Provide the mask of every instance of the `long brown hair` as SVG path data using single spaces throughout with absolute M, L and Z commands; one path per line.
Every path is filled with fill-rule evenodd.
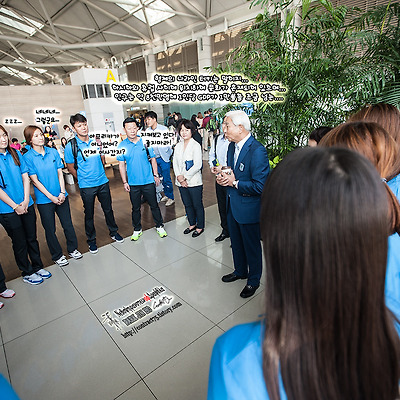
M 4 132 L 7 135 L 8 139 L 7 151 L 10 153 L 14 161 L 15 165 L 20 166 L 21 164 L 16 150 L 10 146 L 10 138 L 8 133 L 5 128 L 1 125 L 0 126 L 0 130 Z
M 44 134 L 42 129 L 40 127 L 33 125 L 29 125 L 24 128 L 24 132 L 23 133 L 25 138 L 28 145 L 31 145 L 33 135 L 36 130 L 38 130 L 43 134 Z
M 280 400 L 280 376 L 288 400 L 394 400 L 398 394 L 400 343 L 394 324 L 394 318 L 385 305 L 384 297 L 388 228 L 388 204 L 384 188 L 377 171 L 365 158 L 355 152 L 342 148 L 317 148 L 299 149 L 287 155 L 272 173 L 265 185 L 261 202 L 261 229 L 266 269 L 266 307 L 265 336 L 263 344 L 263 368 L 267 390 L 271 400 Z
M 373 122 L 367 122 L 359 121 L 357 122 L 350 122 L 340 125 L 332 130 L 323 137 L 319 145 L 328 147 L 335 146 L 347 147 L 360 153 L 368 159 L 376 168 L 382 179 L 388 181 L 395 177 L 400 169 L 400 157 L 399 148 L 392 137 L 385 130 L 381 125 Z M 400 233 L 400 205 L 396 197 L 387 184 L 385 184 L 390 203 L 391 227 L 391 231 Z

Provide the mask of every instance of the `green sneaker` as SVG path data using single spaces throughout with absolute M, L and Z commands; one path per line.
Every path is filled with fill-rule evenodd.
M 165 231 L 164 227 L 160 227 L 156 228 L 157 232 L 161 239 L 162 238 L 163 238 L 167 236 L 167 232 Z
M 138 231 L 134 231 L 132 236 L 131 237 L 131 241 L 137 241 L 142 234 L 143 234 L 142 230 Z

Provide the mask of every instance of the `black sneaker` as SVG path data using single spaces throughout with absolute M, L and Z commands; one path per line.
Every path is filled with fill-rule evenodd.
M 96 254 L 98 251 L 98 250 L 97 246 L 95 242 L 91 242 L 90 244 L 89 242 L 89 250 L 92 254 Z
M 122 238 L 122 237 L 118 232 L 114 235 L 110 237 L 115 241 L 119 243 L 123 243 L 124 242 L 124 238 Z

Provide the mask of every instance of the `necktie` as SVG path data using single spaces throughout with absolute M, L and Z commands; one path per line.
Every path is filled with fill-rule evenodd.
M 235 168 L 238 157 L 240 153 L 240 148 L 238 144 L 235 144 L 234 160 L 234 166 Z

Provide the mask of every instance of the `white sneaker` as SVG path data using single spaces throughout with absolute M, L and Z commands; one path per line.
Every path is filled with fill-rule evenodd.
M 164 195 L 161 199 L 160 201 L 162 202 L 166 202 L 170 199 L 168 197 Z
M 73 252 L 69 253 L 69 255 L 70 257 L 75 259 L 78 260 L 76 259 L 81 259 L 83 256 L 76 248 Z
M 54 262 L 61 267 L 68 265 L 69 263 L 65 256 L 63 254 L 59 259 Z
M 42 283 L 43 282 L 43 278 L 37 274 L 36 273 L 32 273 L 34 274 L 28 275 L 23 277 L 23 281 L 27 283 L 29 283 L 33 285 L 37 285 Z
M 158 234 L 161 237 L 159 238 L 163 238 L 167 236 L 167 232 L 165 231 L 164 227 L 159 227 L 157 228 L 156 229 L 156 230 Z
M 176 202 L 172 199 L 168 199 L 168 200 L 165 205 L 166 205 L 167 207 L 172 205 Z
M 131 241 L 137 241 L 142 234 L 142 230 L 138 231 L 134 231 L 132 236 L 131 237 Z
M 0 297 L 7 298 L 11 298 L 15 296 L 15 291 L 14 291 L 10 289 L 6 289 L 6 290 L 1 293 L 0 292 Z
M 51 273 L 44 269 L 39 269 L 41 270 L 36 271 L 36 274 L 40 276 L 42 278 L 47 279 L 51 277 L 52 275 Z
M 4 307 L 4 305 L 1 301 L 0 304 L 0 309 Z

